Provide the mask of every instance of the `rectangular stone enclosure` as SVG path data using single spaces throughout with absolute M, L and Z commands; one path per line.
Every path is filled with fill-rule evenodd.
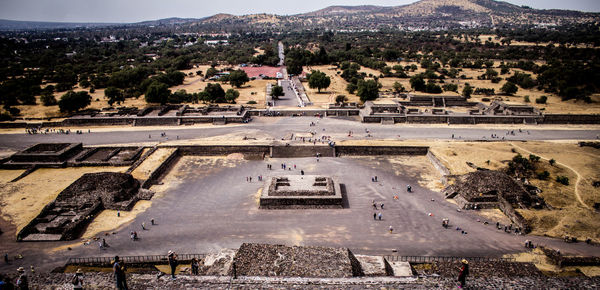
M 342 196 L 340 186 L 330 177 L 311 175 L 291 175 L 285 176 L 272 177 L 265 186 L 261 195 L 259 208 L 268 209 L 311 208 L 342 208 Z

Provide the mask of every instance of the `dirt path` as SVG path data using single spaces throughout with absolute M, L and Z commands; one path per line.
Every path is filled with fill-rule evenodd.
M 560 165 L 570 170 L 576 174 L 577 178 L 575 185 L 575 189 L 574 192 L 577 199 L 582 206 L 587 209 L 592 210 L 592 208 L 586 204 L 584 202 L 581 197 L 579 193 L 579 184 L 582 179 L 581 175 L 575 170 L 571 167 L 563 163 L 556 161 L 556 164 Z M 547 158 L 530 151 L 511 142 L 510 144 L 515 147 L 530 154 L 538 155 L 542 159 L 547 160 L 551 160 Z

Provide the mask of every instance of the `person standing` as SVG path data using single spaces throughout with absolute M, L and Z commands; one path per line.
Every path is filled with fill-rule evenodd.
M 126 282 L 126 276 L 125 272 L 126 270 L 124 262 L 120 260 L 119 256 L 115 256 L 114 261 L 113 267 L 113 271 L 116 283 L 116 288 L 120 290 L 127 290 L 128 288 Z
M 177 260 L 177 256 L 174 252 L 170 250 L 168 253 L 168 259 L 169 265 L 171 269 L 171 272 L 172 280 L 176 279 L 175 274 L 178 261 Z
M 25 273 L 25 271 L 23 267 L 19 267 L 17 270 L 17 271 L 19 274 L 19 276 L 16 282 L 17 289 L 23 290 L 27 290 L 29 289 L 28 284 L 28 279 Z
M 83 273 L 81 269 L 78 269 L 72 279 L 73 289 L 76 290 L 82 290 L 83 288 Z
M 466 277 L 468 276 L 469 272 L 468 265 L 468 261 L 465 259 L 461 260 L 462 266 L 459 273 L 458 280 L 460 283 L 459 288 L 463 288 L 465 286 L 466 282 Z
M 191 264 L 191 271 L 193 275 L 198 275 L 199 271 L 199 263 L 197 258 L 193 258 Z

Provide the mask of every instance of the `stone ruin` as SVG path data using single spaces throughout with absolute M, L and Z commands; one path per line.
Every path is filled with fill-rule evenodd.
M 333 178 L 313 175 L 290 175 L 288 176 L 273 177 L 267 183 L 260 198 L 259 208 L 267 209 L 300 208 L 342 208 L 342 197 L 340 185 L 334 182 Z
M 9 169 L 40 167 L 58 167 L 81 166 L 127 166 L 133 164 L 142 154 L 144 147 L 135 146 L 101 147 L 85 147 L 80 143 L 39 143 L 19 152 L 0 162 L 0 168 Z
M 513 208 L 543 208 L 546 204 L 541 197 L 537 195 L 538 189 L 536 187 L 524 184 L 501 171 L 485 170 L 480 170 L 463 175 L 457 176 L 448 176 L 448 180 L 453 180 L 453 182 L 443 190 L 446 198 L 453 198 L 462 209 L 474 209 L 476 206 L 478 209 L 497 208 L 503 211 L 511 220 L 522 228 L 527 232 L 528 228 L 524 218 Z
M 268 276 L 291 277 L 331 277 L 342 278 L 358 276 L 363 276 L 363 272 L 360 263 L 351 251 L 346 248 L 312 247 L 308 246 L 295 246 L 275 245 L 248 243 L 243 243 L 238 250 L 233 259 L 233 263 L 235 267 L 236 274 L 242 276 Z M 229 274 L 232 274 L 233 266 Z
M 108 172 L 85 174 L 61 192 L 56 199 L 44 207 L 40 214 L 21 230 L 17 236 L 17 241 L 45 241 L 72 240 L 78 238 L 92 220 L 101 210 L 108 209 L 129 211 L 139 199 L 150 200 L 152 192 L 145 190 L 140 190 L 140 183 L 129 174 Z

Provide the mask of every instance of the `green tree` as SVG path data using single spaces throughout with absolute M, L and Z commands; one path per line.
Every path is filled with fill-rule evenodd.
M 320 71 L 315 71 L 313 70 L 309 76 L 308 79 L 310 89 L 311 88 L 317 88 L 320 93 L 321 89 L 325 89 L 330 86 L 331 80 L 329 76 L 328 76 L 324 73 Z
M 41 98 L 42 104 L 45 106 L 52 106 L 57 104 L 57 101 L 53 93 L 45 91 L 45 92 L 42 93 Z
M 84 108 L 91 104 L 91 97 L 88 92 L 84 91 L 77 92 L 69 91 L 64 94 L 58 102 L 59 108 L 61 112 L 74 112 Z
M 148 87 L 145 94 L 145 99 L 147 103 L 156 103 L 165 104 L 171 94 L 171 92 L 166 84 L 160 82 L 154 81 Z
M 508 95 L 513 95 L 518 91 L 518 87 L 513 83 L 509 81 L 507 81 L 501 88 L 500 90 L 505 94 Z
M 109 87 L 105 89 L 104 93 L 106 98 L 108 98 L 108 103 L 111 107 L 114 103 L 120 104 L 125 101 L 123 91 L 115 87 Z
M 336 96 L 335 102 L 339 104 L 342 104 L 348 101 L 348 98 L 344 95 L 340 95 Z
M 425 91 L 426 88 L 426 84 L 422 75 L 419 74 L 419 75 L 412 76 L 410 80 L 411 88 L 416 91 Z
M 357 95 L 359 96 L 361 101 L 364 102 L 377 99 L 379 95 L 379 90 L 381 86 L 377 81 L 373 80 L 359 80 L 357 84 Z
M 235 70 L 230 73 L 229 78 L 228 78 L 231 85 L 235 87 L 239 88 L 246 83 L 250 81 L 246 73 L 242 70 Z
M 206 87 L 204 91 L 206 100 L 207 102 L 220 103 L 226 103 L 227 101 L 225 98 L 225 92 L 219 83 L 209 83 Z
M 287 71 L 289 74 L 298 75 L 302 74 L 303 69 L 302 64 L 300 61 L 293 59 L 291 59 L 286 63 L 287 67 Z
M 225 94 L 225 98 L 228 103 L 236 103 L 236 99 L 238 98 L 240 94 L 239 91 L 238 91 L 234 89 L 228 89 Z
M 404 86 L 400 83 L 396 81 L 395 83 L 394 81 L 393 88 L 395 93 L 400 93 L 405 91 L 405 90 Z
M 272 87 L 271 91 L 271 95 L 273 99 L 280 99 L 278 98 L 285 95 L 283 88 L 283 87 L 276 85 Z
M 469 99 L 470 98 L 472 93 L 473 93 L 473 88 L 469 85 L 471 84 L 466 83 L 463 89 L 462 94 L 465 98 Z
M 206 78 L 209 78 L 217 74 L 218 72 L 219 71 L 215 68 L 213 67 L 209 67 L 211 68 L 208 68 L 206 74 L 205 73 Z

